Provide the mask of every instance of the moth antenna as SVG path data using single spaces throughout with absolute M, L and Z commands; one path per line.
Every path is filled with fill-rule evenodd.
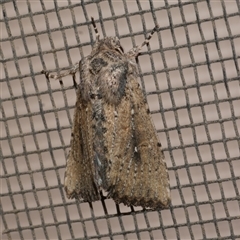
M 92 24 L 96 35 L 96 40 L 99 41 L 100 37 L 100 35 L 96 26 L 95 21 L 93 17 L 91 17 Z

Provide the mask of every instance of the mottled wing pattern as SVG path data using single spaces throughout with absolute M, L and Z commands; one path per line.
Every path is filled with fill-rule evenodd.
M 100 198 L 97 186 L 96 185 L 94 177 L 93 154 L 93 148 L 92 141 L 93 143 L 92 118 L 92 108 L 91 103 L 83 100 L 81 95 L 80 90 L 78 90 L 73 123 L 72 129 L 72 133 L 70 147 L 71 149 L 68 156 L 67 160 L 67 164 L 65 173 L 64 184 L 65 190 L 68 198 L 83 198 L 83 200 L 89 202 L 97 200 Z
M 170 200 L 168 175 L 164 158 L 149 111 L 145 98 L 134 74 L 130 74 L 128 77 L 124 96 L 115 111 L 116 112 L 113 126 L 114 130 L 109 132 L 108 141 L 108 145 L 111 151 L 108 155 L 110 162 L 108 171 L 109 187 L 109 195 L 117 202 L 131 205 L 154 208 L 154 209 L 167 207 Z
M 110 65 L 110 66 L 103 68 L 103 70 L 100 75 L 99 78 L 100 91 L 102 92 L 103 96 L 107 101 L 109 103 L 111 103 L 117 105 L 122 99 L 123 94 L 124 96 L 128 70 L 128 66 L 127 62 L 116 58 L 118 61 L 116 62 L 115 63 L 113 59 Z M 110 53 L 106 52 L 104 54 L 106 59 L 106 55 Z
M 143 167 L 144 171 L 140 173 L 145 176 L 141 181 L 141 177 L 139 177 L 138 186 L 144 184 L 145 189 L 143 189 L 143 197 L 150 207 L 156 208 L 161 207 L 167 207 L 170 202 L 170 193 L 169 178 L 166 164 L 159 139 L 158 138 L 156 130 L 151 117 L 148 105 L 141 89 L 135 77 L 130 79 L 131 93 L 132 91 L 131 98 L 133 105 L 134 113 L 133 118 L 134 130 L 134 134 L 136 141 L 136 146 L 138 154 L 137 157 L 137 161 L 139 161 Z
M 104 139 L 106 148 L 106 157 L 108 160 L 107 174 L 108 188 L 109 196 L 112 196 L 117 193 L 124 189 L 124 176 L 128 175 L 127 166 L 129 161 L 132 157 L 133 150 L 132 137 L 131 108 L 131 104 L 129 100 L 129 95 L 124 95 L 121 100 L 118 106 L 110 104 L 104 106 L 104 111 L 107 117 L 105 124 L 108 126 L 107 130 L 104 135 Z M 120 176 L 122 178 L 117 178 Z

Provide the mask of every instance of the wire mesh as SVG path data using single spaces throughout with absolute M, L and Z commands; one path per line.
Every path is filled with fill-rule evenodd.
M 205 0 L 193 1 L 110 1 L 43 1 L 16 1 L 8 0 L 1 3 L 1 123 L 1 219 L 2 239 L 235 239 L 240 238 L 240 199 L 239 195 L 240 181 L 239 133 L 240 129 L 240 89 L 239 85 L 240 51 L 240 4 L 238 0 L 226 1 L 209 1 Z M 121 205 L 117 205 L 110 199 L 90 204 L 67 199 L 62 185 L 66 160 L 69 148 L 71 128 L 75 99 L 75 91 L 70 77 L 63 80 L 64 87 L 60 87 L 59 82 L 48 82 L 40 72 L 44 69 L 55 71 L 67 68 L 89 54 L 95 37 L 90 22 L 91 15 L 95 18 L 101 36 L 118 36 L 125 50 L 141 43 L 155 25 L 159 24 L 159 30 L 139 58 L 139 80 L 147 97 L 154 122 L 162 144 L 170 175 L 172 203 L 170 208 L 161 211 L 143 210 L 139 207 L 131 208 Z

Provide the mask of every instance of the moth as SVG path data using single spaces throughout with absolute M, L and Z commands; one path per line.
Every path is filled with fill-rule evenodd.
M 64 182 L 64 187 L 68 198 L 82 199 L 87 202 L 101 200 L 101 190 L 107 192 L 107 198 L 113 198 L 116 203 L 122 203 L 129 206 L 140 206 L 144 208 L 161 209 L 169 206 L 170 201 L 169 178 L 167 169 L 160 143 L 152 120 L 146 99 L 137 80 L 138 75 L 137 70 L 136 60 L 143 46 L 148 44 L 157 27 L 154 28 L 148 38 L 140 45 L 125 53 L 117 37 L 106 37 L 101 40 L 93 17 L 92 23 L 96 36 L 96 41 L 93 45 L 91 54 L 69 69 L 61 74 L 55 75 L 43 70 L 46 78 L 60 79 L 69 74 L 73 76 L 74 84 L 77 88 L 77 98 L 71 136 L 70 150 L 67 160 Z M 76 86 L 75 75 L 78 70 L 80 74 L 80 84 Z

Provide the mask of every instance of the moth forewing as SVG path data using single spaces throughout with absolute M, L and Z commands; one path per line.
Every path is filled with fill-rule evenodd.
M 71 138 L 69 155 L 68 155 L 66 168 L 64 180 L 64 185 L 66 193 L 68 198 L 81 198 L 89 202 L 99 200 L 100 197 L 94 177 L 93 150 L 92 145 L 88 143 L 93 141 L 93 137 L 91 129 L 92 113 L 91 104 L 88 108 L 89 103 L 83 101 L 79 89 L 77 92 L 77 100 L 74 115 Z
M 170 201 L 169 178 L 166 164 L 163 153 L 161 149 L 161 145 L 153 122 L 150 113 L 148 105 L 140 87 L 136 79 L 131 79 L 130 83 L 132 91 L 132 98 L 134 112 L 133 117 L 133 121 L 135 133 L 136 141 L 136 147 L 140 157 L 140 163 L 144 166 L 145 174 L 143 174 L 143 180 L 147 186 L 146 191 L 146 196 L 150 203 L 148 207 L 155 208 L 168 207 Z

